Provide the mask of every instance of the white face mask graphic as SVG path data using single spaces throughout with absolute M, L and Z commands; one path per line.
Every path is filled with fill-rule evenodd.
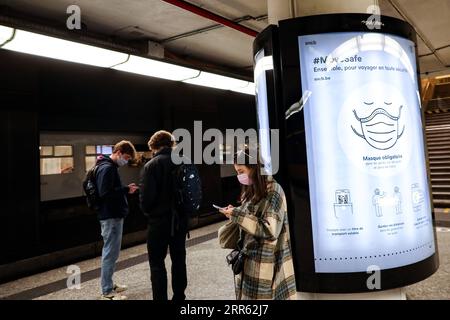
M 362 133 L 359 133 L 353 126 L 351 127 L 354 133 L 360 137 L 366 140 L 367 143 L 374 148 L 380 150 L 387 150 L 394 146 L 399 138 L 401 137 L 404 132 L 405 126 L 400 131 L 398 122 L 400 118 L 402 106 L 400 106 L 397 118 L 382 108 L 376 108 L 368 117 L 362 118 L 358 117 L 356 110 L 353 110 L 355 118 L 360 122 Z M 367 105 L 371 105 L 373 103 L 364 103 Z M 387 105 L 391 105 L 391 103 L 384 103 Z

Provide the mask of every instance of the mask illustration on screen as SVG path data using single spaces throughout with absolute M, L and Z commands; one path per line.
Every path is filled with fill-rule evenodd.
M 374 148 L 380 150 L 387 150 L 394 146 L 399 138 L 401 137 L 404 132 L 405 127 L 404 125 L 400 132 L 398 122 L 400 118 L 402 106 L 400 106 L 398 116 L 394 116 L 384 109 L 380 108 L 375 109 L 368 117 L 362 118 L 358 117 L 356 110 L 353 110 L 355 118 L 360 122 L 362 133 L 359 133 L 352 125 L 351 127 L 354 133 L 358 136 L 366 140 L 367 143 Z M 385 103 L 386 105 L 390 105 L 392 103 Z M 364 103 L 367 105 L 372 105 L 369 103 Z

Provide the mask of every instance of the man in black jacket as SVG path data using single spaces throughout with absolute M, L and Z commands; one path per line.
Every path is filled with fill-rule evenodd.
M 102 254 L 101 279 L 102 299 L 109 300 L 117 300 L 126 299 L 126 297 L 118 294 L 127 289 L 127 287 L 113 283 L 113 276 L 116 262 L 120 252 L 122 237 L 124 219 L 128 213 L 127 193 L 134 193 L 138 187 L 133 183 L 127 186 L 123 186 L 119 175 L 118 168 L 127 164 L 129 160 L 136 158 L 136 152 L 132 143 L 128 141 L 121 141 L 114 146 L 112 156 L 102 155 L 98 157 L 96 164 L 97 168 L 95 172 L 96 185 L 100 199 L 98 214 L 101 226 L 101 233 L 104 243 Z
M 169 247 L 172 264 L 172 287 L 174 295 L 172 299 L 180 301 L 185 299 L 185 290 L 187 286 L 186 257 L 185 241 L 188 227 L 187 217 L 176 213 L 174 209 L 172 171 L 175 167 L 171 159 L 171 152 L 174 145 L 174 138 L 168 131 L 157 131 L 150 139 L 148 145 L 154 156 L 145 166 L 141 178 L 140 202 L 142 210 L 148 218 L 148 238 L 147 243 L 153 295 L 153 300 L 167 300 L 167 274 L 164 261 Z

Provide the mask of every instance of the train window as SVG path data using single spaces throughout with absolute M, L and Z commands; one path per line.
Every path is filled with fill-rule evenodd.
M 85 148 L 86 153 L 85 160 L 85 170 L 87 171 L 95 165 L 97 156 L 102 155 L 112 155 L 113 145 L 87 145 Z
M 85 152 L 87 155 L 96 154 L 96 147 L 94 146 L 86 146 L 86 152 Z
M 103 154 L 108 155 L 112 154 L 112 150 L 113 146 L 107 145 L 97 145 L 96 148 L 96 154 Z
M 62 146 L 40 146 L 40 175 L 48 175 L 61 174 L 72 173 L 74 169 L 73 147 L 61 145 Z
M 40 155 L 43 156 L 52 156 L 53 154 L 53 146 L 41 146 L 39 147 L 40 151 Z
M 86 156 L 85 159 L 85 165 L 86 171 L 87 171 L 95 165 L 96 161 L 96 156 Z
M 43 175 L 64 174 L 73 172 L 73 158 L 71 157 L 65 157 L 63 158 L 41 158 L 40 161 L 40 174 Z
M 113 145 L 89 145 L 87 146 L 86 147 L 86 155 L 101 155 L 99 154 L 107 155 L 112 155 Z
M 108 155 L 112 154 L 113 146 L 107 146 L 103 145 L 105 146 L 101 146 L 101 152 L 102 154 L 106 154 Z
M 58 157 L 65 156 L 72 156 L 72 146 L 54 146 L 54 156 Z

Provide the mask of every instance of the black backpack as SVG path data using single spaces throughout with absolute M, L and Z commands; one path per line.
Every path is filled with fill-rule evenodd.
M 98 167 L 96 164 L 95 166 L 90 169 L 89 169 L 83 182 L 83 189 L 85 193 L 86 197 L 87 206 L 92 210 L 98 210 L 99 208 L 100 197 L 99 196 L 97 187 L 96 182 L 96 172 Z
M 200 177 L 197 168 L 194 164 L 186 164 L 182 163 L 174 168 L 172 172 L 174 195 L 174 201 L 175 207 L 179 214 L 191 216 L 199 210 L 202 199 L 202 190 Z

